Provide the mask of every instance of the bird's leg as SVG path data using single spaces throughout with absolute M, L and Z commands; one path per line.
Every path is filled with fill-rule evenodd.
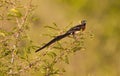
M 75 39 L 76 42 L 77 40 L 77 36 L 76 38 L 75 32 L 72 33 L 74 39 Z

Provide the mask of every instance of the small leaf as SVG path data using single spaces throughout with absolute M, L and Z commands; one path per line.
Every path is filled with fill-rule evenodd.
M 8 16 L 15 17 L 19 17 L 19 19 L 22 15 L 20 11 L 14 8 L 10 9 L 10 10 L 8 14 Z
M 5 37 L 5 33 L 0 32 L 0 36 L 1 36 Z
M 75 47 L 71 49 L 74 51 L 72 52 L 76 52 L 81 50 L 83 48 L 81 47 Z
M 47 55 L 53 58 L 57 56 L 55 52 L 49 52 Z
M 58 69 L 54 69 L 53 74 L 59 74 L 60 70 Z
M 43 27 L 55 30 L 59 30 L 59 29 L 49 26 L 45 26 Z
M 52 48 L 59 50 L 64 50 L 64 48 L 55 46 Z
M 67 55 L 66 55 L 64 60 L 65 62 L 65 63 L 69 64 L 69 60 Z
M 62 72 L 66 72 L 67 71 L 63 68 L 62 67 Z
M 58 27 L 56 23 L 54 21 L 53 24 L 55 27 Z
M 8 50 L 4 50 L 6 51 L 1 52 L 1 54 L 0 58 L 4 57 L 10 54 L 12 52 Z

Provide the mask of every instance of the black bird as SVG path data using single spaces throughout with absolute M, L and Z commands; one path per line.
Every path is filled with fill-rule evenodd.
M 55 42 L 60 40 L 64 38 L 65 37 L 69 36 L 70 34 L 74 35 L 75 33 L 80 31 L 80 30 L 84 31 L 86 26 L 86 20 L 82 20 L 81 23 L 81 24 L 75 26 L 70 29 L 64 34 L 57 36 L 49 42 L 40 48 L 35 51 L 36 52 L 37 52 L 43 49 L 48 46 L 49 46 Z

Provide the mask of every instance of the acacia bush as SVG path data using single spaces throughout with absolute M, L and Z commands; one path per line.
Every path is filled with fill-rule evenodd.
M 30 26 L 32 22 L 31 20 L 34 14 L 35 13 L 33 13 L 36 7 L 33 5 L 32 4 L 32 0 L 29 0 L 25 2 L 23 2 L 19 0 L 1 0 L 0 3 L 0 11 L 1 9 L 0 18 L 0 76 L 10 76 L 8 75 L 15 76 L 24 76 L 27 74 L 33 74 L 38 73 L 39 76 L 49 76 L 60 75 L 65 71 L 64 67 L 59 67 L 58 65 L 66 63 L 69 64 L 69 56 L 73 54 L 78 51 L 80 51 L 83 47 L 84 49 L 84 37 L 82 32 L 78 34 L 77 35 L 77 40 L 75 39 L 71 36 L 67 38 L 68 40 L 62 42 L 64 43 L 57 42 L 55 46 L 51 47 L 51 49 L 40 53 L 35 53 L 35 51 L 38 47 L 39 46 L 32 44 L 34 43 L 30 37 L 27 33 L 27 31 L 30 31 Z M 45 26 L 45 30 L 47 27 L 47 29 L 56 31 L 57 28 L 58 30 L 57 24 L 56 26 L 55 22 L 53 26 Z M 52 38 L 55 36 L 53 35 L 49 35 L 49 32 L 48 35 Z M 66 30 L 61 30 L 64 31 Z M 63 46 L 64 45 L 66 46 Z

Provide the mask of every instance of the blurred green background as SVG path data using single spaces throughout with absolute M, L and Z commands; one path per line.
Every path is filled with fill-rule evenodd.
M 37 7 L 35 11 L 33 12 L 35 13 L 34 15 L 35 21 L 33 22 L 29 32 L 30 37 L 33 41 L 35 44 L 40 46 L 50 40 L 51 40 L 50 37 L 46 36 L 43 36 L 43 34 L 50 34 L 49 31 L 44 28 L 44 26 L 48 25 L 49 26 L 53 26 L 53 23 L 56 23 L 61 30 L 61 31 L 52 32 L 52 34 L 58 34 L 56 35 L 63 33 L 64 30 L 61 29 L 63 29 L 68 26 L 68 25 L 73 26 L 79 23 L 82 19 L 86 19 L 87 21 L 87 27 L 84 34 L 85 34 L 85 42 L 84 40 L 85 49 L 78 52 L 71 56 L 70 57 L 70 64 L 66 64 L 62 65 L 61 66 L 65 67 L 66 71 L 63 75 L 64 76 L 120 76 L 120 23 L 119 25 L 120 19 L 120 0 L 33 0 L 33 5 L 35 4 Z M 66 28 L 69 29 L 69 28 L 70 27 Z
M 30 33 L 32 37 L 36 44 L 41 45 L 41 44 L 46 42 L 51 39 L 46 37 L 42 37 L 41 34 L 45 34 L 46 33 L 44 28 L 42 27 L 46 25 L 47 25 L 51 26 L 54 22 L 58 25 L 60 29 L 64 28 L 71 23 L 72 23 L 72 25 L 78 24 L 80 20 L 85 19 L 87 20 L 87 28 L 85 32 L 86 37 L 85 42 L 85 50 L 78 52 L 74 55 L 70 57 L 70 64 L 68 65 L 64 65 L 66 72 L 62 75 L 65 76 L 120 76 L 120 26 L 119 22 L 120 18 L 120 0 L 34 0 L 34 1 L 37 6 L 35 17 L 36 17 L 39 19 L 35 22 L 34 22 Z M 92 37 L 91 39 L 91 35 L 92 33 Z

